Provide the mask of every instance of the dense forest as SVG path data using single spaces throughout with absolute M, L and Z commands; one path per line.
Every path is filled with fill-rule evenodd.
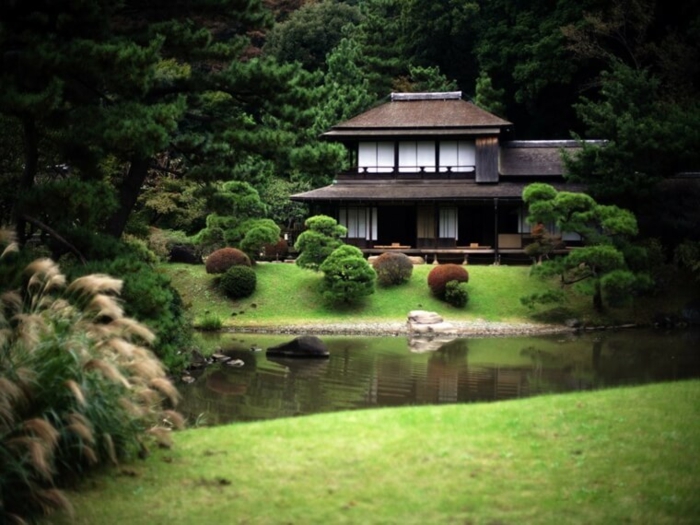
M 386 100 L 390 92 L 458 90 L 478 105 L 514 123 L 513 139 L 606 139 L 606 146 L 586 146 L 581 157 L 567 160 L 571 180 L 586 181 L 594 198 L 629 209 L 637 215 L 642 236 L 657 239 L 669 260 L 677 246 L 684 246 L 683 261 L 697 268 L 700 213 L 698 185 L 688 178 L 673 178 L 700 170 L 700 6 L 690 1 L 677 6 L 655 0 L 530 0 L 445 0 L 198 0 L 169 2 L 92 0 L 88 2 L 34 0 L 3 2 L 0 12 L 0 223 L 11 229 L 27 257 L 50 255 L 72 277 L 96 271 L 127 277 L 124 294 L 130 309 L 161 332 L 161 345 L 177 348 L 184 334 L 176 295 L 151 265 L 175 245 L 194 246 L 205 253 L 223 245 L 253 246 L 304 220 L 308 211 L 288 195 L 330 182 L 346 160 L 339 146 L 320 141 L 318 136 L 332 125 Z M 2 280 L 13 282 L 11 270 L 5 269 Z

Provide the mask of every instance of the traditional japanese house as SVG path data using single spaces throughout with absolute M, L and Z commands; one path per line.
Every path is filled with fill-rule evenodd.
M 293 200 L 309 203 L 313 214 L 323 213 L 335 218 L 348 229 L 346 242 L 357 246 L 368 254 L 392 250 L 423 255 L 432 260 L 448 255 L 465 257 L 478 255 L 497 261 L 504 255 L 522 255 L 530 230 L 521 196 L 525 185 L 537 181 L 548 182 L 559 190 L 580 191 L 582 187 L 566 183 L 563 177 L 562 148 L 572 152 L 578 147 L 576 141 L 508 141 L 512 124 L 462 99 L 460 91 L 440 93 L 393 93 L 389 101 L 333 127 L 323 135 L 324 139 L 343 143 L 348 152 L 351 169 L 338 175 L 332 185 L 292 196 Z M 564 240 L 576 240 L 564 234 Z

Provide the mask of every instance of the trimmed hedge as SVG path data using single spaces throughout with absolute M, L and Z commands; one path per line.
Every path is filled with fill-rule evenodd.
M 469 278 L 468 272 L 463 266 L 455 264 L 441 264 L 432 269 L 429 274 L 427 280 L 432 293 L 437 297 L 441 299 L 445 299 L 445 292 L 447 283 L 451 281 L 468 282 Z
M 228 248 L 222 248 L 211 253 L 207 259 L 205 264 L 206 272 L 209 274 L 222 274 L 234 266 L 251 266 L 251 262 L 249 257 L 243 251 L 236 248 L 226 247 Z
M 377 280 L 380 285 L 385 286 L 398 285 L 408 281 L 411 277 L 413 269 L 413 265 L 409 257 L 403 253 L 391 252 L 385 252 L 373 261 L 372 265 L 377 275 Z
M 219 288 L 230 298 L 236 299 L 248 297 L 254 293 L 257 283 L 257 278 L 254 270 L 248 266 L 240 265 L 230 267 L 219 280 Z

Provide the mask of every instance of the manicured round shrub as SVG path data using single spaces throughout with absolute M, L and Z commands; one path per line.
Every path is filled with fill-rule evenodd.
M 374 293 L 376 274 L 359 249 L 350 245 L 343 245 L 332 252 L 320 266 L 320 270 L 324 273 L 321 289 L 322 295 L 329 303 L 351 303 Z
M 212 252 L 207 259 L 205 264 L 206 272 L 209 274 L 220 274 L 224 273 L 230 268 L 234 266 L 251 266 L 250 258 L 242 251 L 235 248 L 227 247 Z
M 413 265 L 408 256 L 402 253 L 392 252 L 385 252 L 378 257 L 372 264 L 374 269 L 377 274 L 377 279 L 380 285 L 385 286 L 399 285 L 409 280 L 411 277 L 413 269 Z
M 244 298 L 252 295 L 255 290 L 257 282 L 257 278 L 254 270 L 248 266 L 237 265 L 230 268 L 222 275 L 219 281 L 219 288 L 229 297 L 235 299 Z
M 469 297 L 467 287 L 465 282 L 460 282 L 456 280 L 452 280 L 446 284 L 444 297 L 445 301 L 453 306 L 460 308 L 465 306 L 467 304 Z
M 428 285 L 435 296 L 444 300 L 445 295 L 445 291 L 447 283 L 454 280 L 460 282 L 468 283 L 469 277 L 467 270 L 462 266 L 455 264 L 441 264 L 432 269 L 428 276 Z

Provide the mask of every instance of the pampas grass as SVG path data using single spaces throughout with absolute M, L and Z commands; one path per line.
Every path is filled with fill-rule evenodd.
M 184 421 L 178 413 L 162 407 L 176 405 L 179 395 L 165 375 L 164 367 L 146 346 L 155 340 L 155 334 L 137 321 L 126 317 L 119 296 L 123 282 L 107 275 L 98 274 L 81 277 L 69 283 L 51 259 L 38 259 L 26 267 L 22 289 L 3 292 L 0 296 L 0 495 L 0 522 L 12 521 L 20 523 L 57 509 L 70 509 L 70 503 L 58 488 L 64 475 L 81 475 L 94 465 L 118 463 L 119 459 L 134 456 L 146 446 L 149 437 L 160 445 L 169 443 L 172 429 L 182 428 Z M 0 251 L 8 253 L 1 245 L 7 235 L 0 235 Z

